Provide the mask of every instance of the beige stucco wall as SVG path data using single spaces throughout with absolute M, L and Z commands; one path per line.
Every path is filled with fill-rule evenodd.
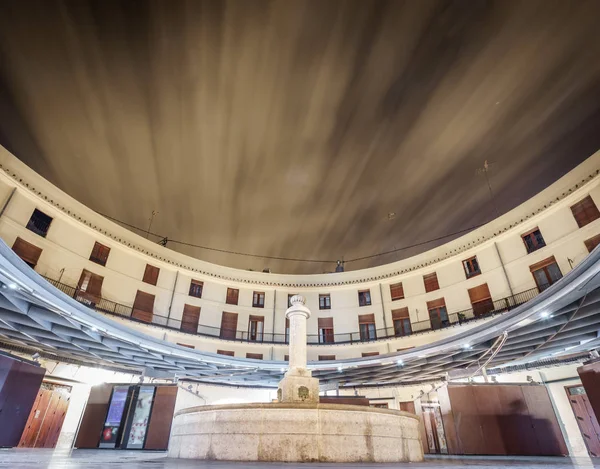
M 487 282 L 493 299 L 510 296 L 509 283 L 515 293 L 536 287 L 528 266 L 554 254 L 564 276 L 574 266 L 588 254 L 583 241 L 600 233 L 600 219 L 579 229 L 570 210 L 571 205 L 589 194 L 600 205 L 600 178 L 587 178 L 600 167 L 600 152 L 595 155 L 544 191 L 507 214 L 463 237 L 414 257 L 380 267 L 343 273 L 300 276 L 245 271 L 218 266 L 188 257 L 157 245 L 103 218 L 63 193 L 18 161 L 4 149 L 0 150 L 0 204 L 7 200 L 12 188 L 17 189 L 0 220 L 0 237 L 11 247 L 17 235 L 43 249 L 36 271 L 74 287 L 84 268 L 104 277 L 102 292 L 104 298 L 131 306 L 138 289 L 156 295 L 154 310 L 156 323 L 178 327 L 185 303 L 201 307 L 200 324 L 220 328 L 222 311 L 238 312 L 238 330 L 247 330 L 249 314 L 264 315 L 264 331 L 284 334 L 287 294 L 302 293 L 307 299 L 307 306 L 314 312 L 308 322 L 308 334 L 317 334 L 318 317 L 333 317 L 335 334 L 358 332 L 358 315 L 374 313 L 377 328 L 392 327 L 391 310 L 407 306 L 413 323 L 428 320 L 427 301 L 444 297 L 449 314 L 471 308 L 467 289 Z M 265 359 L 282 360 L 287 352 L 286 345 L 243 343 L 193 335 L 126 321 L 127 325 L 166 340 L 193 345 L 199 349 L 215 353 L 218 349 L 233 350 L 239 358 L 247 353 L 262 353 Z M 364 352 L 390 353 L 400 349 L 429 343 L 464 330 L 472 324 L 408 337 L 355 344 L 313 345 L 309 346 L 309 360 L 317 360 L 318 355 L 335 355 L 339 359 L 359 357 Z M 54 218 L 46 239 L 42 238 L 24 227 L 36 207 Z M 540 228 L 548 246 L 528 255 L 520 235 L 536 226 Z M 112 248 L 106 266 L 101 266 L 88 260 L 95 240 Z M 469 279 L 465 278 L 461 260 L 477 255 L 483 274 Z M 157 286 L 149 285 L 141 281 L 147 262 L 160 268 Z M 441 289 L 426 294 L 421 276 L 436 271 Z M 199 299 L 187 295 L 192 277 L 204 282 L 203 297 Z M 391 302 L 389 284 L 403 282 L 406 299 Z M 240 288 L 239 304 L 235 306 L 225 304 L 227 287 Z M 265 291 L 266 299 L 264 309 L 252 307 L 252 291 Z M 357 291 L 371 289 L 372 306 L 359 307 Z M 322 293 L 330 293 L 332 310 L 318 310 L 318 295 Z M 508 278 L 504 274 L 498 253 L 504 262 Z

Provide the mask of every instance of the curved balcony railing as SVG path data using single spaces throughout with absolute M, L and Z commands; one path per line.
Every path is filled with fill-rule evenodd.
M 447 314 L 447 319 L 441 319 L 433 324 L 430 319 L 411 323 L 411 331 L 397 330 L 393 327 L 370 330 L 369 337 L 358 332 L 329 334 L 326 341 L 324 336 L 316 334 L 308 334 L 307 339 L 309 345 L 320 345 L 358 343 L 410 336 L 461 325 L 493 316 L 503 313 L 529 301 L 539 294 L 540 289 L 534 288 L 497 300 L 488 302 L 482 307 Z M 158 326 L 177 331 L 196 335 L 236 341 L 256 343 L 283 344 L 287 343 L 287 335 L 283 333 L 274 333 L 262 332 L 251 337 L 249 331 L 222 329 L 218 327 L 199 324 L 191 324 L 161 315 L 151 314 L 152 321 L 144 321 L 133 316 L 133 306 L 124 305 L 92 295 L 77 288 L 44 276 L 45 279 L 55 287 L 79 302 L 97 311 L 112 315 L 129 319 L 136 322 Z

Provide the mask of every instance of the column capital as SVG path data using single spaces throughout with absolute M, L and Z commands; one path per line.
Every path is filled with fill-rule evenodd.
M 291 305 L 286 311 L 286 318 L 290 318 L 291 316 L 300 315 L 306 317 L 304 318 L 309 318 L 311 314 L 309 309 L 305 305 L 306 300 L 303 296 L 299 295 L 294 295 L 290 300 Z

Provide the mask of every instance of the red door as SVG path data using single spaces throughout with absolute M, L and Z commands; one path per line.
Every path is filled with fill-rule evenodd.
M 584 438 L 589 454 L 593 457 L 600 457 L 600 428 L 594 412 L 585 393 L 583 386 L 573 386 L 565 388 L 580 430 Z

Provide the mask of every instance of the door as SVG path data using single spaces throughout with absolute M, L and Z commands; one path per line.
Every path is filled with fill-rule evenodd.
M 153 316 L 153 311 L 154 305 L 155 295 L 149 294 L 141 291 L 137 291 L 136 297 L 134 302 L 132 314 L 132 318 L 136 319 L 143 322 L 152 322 Z
M 595 457 L 600 457 L 600 427 L 586 394 L 583 386 L 572 386 L 565 388 L 580 430 L 586 444 L 590 456 Z
M 181 331 L 197 334 L 200 312 L 200 307 L 186 304 L 184 306 L 180 328 Z
M 236 339 L 237 331 L 238 313 L 223 312 L 222 317 L 220 333 L 220 338 L 225 339 L 229 339 L 233 340 Z
M 425 426 L 428 451 L 429 454 L 448 454 L 448 452 L 443 424 L 439 405 L 432 405 L 422 404 L 422 416 Z

